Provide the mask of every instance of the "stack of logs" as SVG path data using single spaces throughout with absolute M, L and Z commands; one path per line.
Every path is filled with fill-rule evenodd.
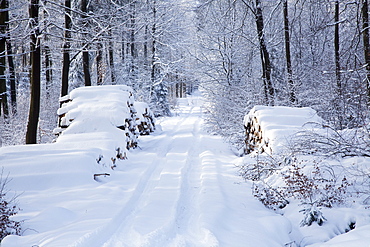
M 245 126 L 244 124 L 246 138 L 245 139 L 245 153 L 248 154 L 256 150 L 257 150 L 261 153 L 265 152 L 269 147 L 268 142 L 268 141 L 263 138 L 263 135 L 261 127 L 256 116 L 248 117 L 250 118 L 246 121 L 245 122 Z
M 141 111 L 139 110 L 137 113 L 136 121 L 138 130 L 140 135 L 148 135 L 155 130 L 155 122 L 154 115 L 147 105 L 147 104 L 143 103 L 146 105 L 142 108 L 141 109 L 140 107 Z M 135 102 L 135 104 L 140 103 L 144 104 L 141 102 Z

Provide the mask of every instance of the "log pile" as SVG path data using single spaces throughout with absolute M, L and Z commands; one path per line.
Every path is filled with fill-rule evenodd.
M 268 143 L 268 141 L 263 138 L 263 135 L 261 127 L 258 122 L 258 121 L 257 117 L 253 117 L 249 119 L 248 119 L 245 125 L 244 124 L 246 138 L 245 139 L 245 153 L 249 154 L 255 150 L 259 150 L 260 153 L 266 152 L 264 151 L 269 148 Z
M 248 154 L 253 152 L 273 154 L 281 151 L 289 146 L 293 136 L 300 132 L 321 126 L 323 121 L 312 108 L 307 107 L 299 108 L 295 107 L 273 106 L 254 106 L 244 118 L 245 138 L 245 153 Z
M 136 124 L 140 135 L 148 135 L 155 130 L 155 120 L 153 112 L 152 112 L 147 104 L 143 102 L 135 102 L 134 105 L 137 112 L 136 115 Z
M 84 133 L 93 132 L 109 132 L 112 125 L 124 132 L 124 136 L 126 136 L 126 149 L 137 147 L 137 139 L 139 134 L 144 135 L 154 131 L 154 117 L 147 104 L 140 102 L 135 102 L 133 96 L 133 92 L 130 87 L 121 85 L 111 85 L 107 86 L 95 86 L 78 88 L 73 90 L 67 95 L 60 99 L 61 108 L 57 111 L 59 117 L 58 126 L 54 131 L 55 136 L 59 136 L 66 132 L 71 133 L 81 133 L 81 129 Z M 138 106 L 138 112 L 135 107 L 135 106 Z

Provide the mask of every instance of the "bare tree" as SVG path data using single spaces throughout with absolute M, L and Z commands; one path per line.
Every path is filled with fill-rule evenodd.
M 367 100 L 368 105 L 370 105 L 370 54 L 369 33 L 369 26 L 368 5 L 368 0 L 361 0 L 362 6 L 361 10 L 362 14 L 362 29 L 363 37 L 364 55 L 366 66 L 366 78 Z
M 296 94 L 293 79 L 292 65 L 291 60 L 290 39 L 289 21 L 288 14 L 288 5 L 287 0 L 283 0 L 283 9 L 284 27 L 285 47 L 286 66 L 287 72 L 287 80 L 289 88 L 289 99 L 292 104 L 296 104 L 297 99 L 296 98 Z
M 71 0 L 65 0 L 65 16 L 64 31 L 64 35 L 63 56 L 63 60 L 62 77 L 61 96 L 64 96 L 68 94 L 69 73 L 70 67 L 70 51 L 71 29 L 72 25 L 71 14 Z
M 0 41 L 0 98 L 1 102 L 0 107 L 0 116 L 2 112 L 4 116 L 4 118 L 8 118 L 9 114 L 8 102 L 7 101 L 6 79 L 5 71 L 6 69 L 6 46 L 7 28 L 7 24 L 8 20 L 7 16 L 8 10 L 8 5 L 7 1 L 3 0 L 0 4 L 0 10 L 1 8 L 0 17 L 0 30 L 1 34 Z
M 265 103 L 269 105 L 274 105 L 274 89 L 272 85 L 271 76 L 271 65 L 270 56 L 268 51 L 266 45 L 264 34 L 264 23 L 261 2 L 260 0 L 255 0 L 255 13 L 257 30 L 259 42 L 259 46 L 262 66 L 262 78 L 264 83 Z
M 26 144 L 37 144 L 37 134 L 38 124 L 40 109 L 40 82 L 41 66 L 40 41 L 39 37 L 40 33 L 39 28 L 39 0 L 31 0 L 31 3 L 29 7 L 29 16 L 30 20 L 31 32 L 30 38 L 31 40 L 30 44 L 31 54 L 31 71 L 30 75 L 31 93 L 30 103 L 29 116 L 26 135 Z
M 82 54 L 83 60 L 83 68 L 84 74 L 85 86 L 91 86 L 90 66 L 89 56 L 89 52 L 87 48 L 88 44 L 85 40 L 82 44 L 83 50 Z M 87 39 L 87 33 L 88 31 L 86 29 L 88 23 L 86 19 L 87 19 L 87 0 L 81 0 L 81 12 L 82 12 L 81 16 L 83 20 L 82 22 L 85 29 L 84 32 L 84 39 Z

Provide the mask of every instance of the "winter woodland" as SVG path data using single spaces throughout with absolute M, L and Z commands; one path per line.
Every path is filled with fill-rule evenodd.
M 108 237 L 96 246 L 131 246 L 151 246 L 242 246 L 242 234 L 232 237 L 213 225 L 212 217 L 224 218 L 206 208 L 215 204 L 225 204 L 223 210 L 237 210 L 229 215 L 241 228 L 246 227 L 237 214 L 241 208 L 224 197 L 211 197 L 208 193 L 203 200 L 193 189 L 202 188 L 204 181 L 210 191 L 223 184 L 226 190 L 236 190 L 228 182 L 248 184 L 253 188 L 246 194 L 249 210 L 257 210 L 267 221 L 258 223 L 256 229 L 269 234 L 273 242 L 253 240 L 250 246 L 366 246 L 370 240 L 366 234 L 370 225 L 370 111 L 370 53 L 369 2 L 364 0 L 144 0 L 0 0 L 0 164 L 3 168 L 0 187 L 0 210 L 3 215 L 0 236 L 8 246 L 49 245 L 36 241 L 53 238 L 33 216 L 41 210 L 36 201 L 22 206 L 26 199 L 40 196 L 41 202 L 47 204 L 47 198 L 40 195 L 49 187 L 32 185 L 28 193 L 23 186 L 40 178 L 45 154 L 59 166 L 67 164 L 63 173 L 71 173 L 70 184 L 51 183 L 72 192 L 70 201 L 79 201 L 74 189 L 80 187 L 87 193 L 99 184 L 108 183 L 107 175 L 116 182 L 129 171 L 148 180 L 132 181 L 131 187 L 138 190 L 122 201 L 126 206 L 119 212 L 113 211 L 105 217 L 115 217 L 142 230 L 133 231 L 113 221 L 110 226 L 126 231 L 124 236 L 107 226 L 95 232 L 94 224 L 83 223 L 80 240 L 69 234 L 62 246 L 87 246 L 103 235 Z M 163 234 L 143 231 L 161 224 L 153 221 L 145 228 L 131 216 L 144 217 L 135 207 L 146 209 L 151 216 L 160 206 L 148 208 L 142 194 L 151 199 L 149 191 L 156 192 L 155 173 L 161 174 L 172 161 L 166 157 L 175 157 L 183 167 L 179 173 L 182 178 L 175 212 L 161 230 Z M 54 221 L 63 222 L 63 215 L 69 219 L 68 224 L 83 215 L 83 210 L 61 206 L 59 199 L 51 199 L 50 211 L 41 211 L 42 220 L 61 213 Z M 209 159 L 219 174 L 218 183 L 206 179 Z M 265 224 L 280 225 L 281 236 L 264 228 Z M 229 146 L 226 152 L 220 139 L 212 145 L 213 136 L 221 136 Z M 58 168 L 44 176 L 56 181 Z M 55 223 L 60 235 L 67 223 Z M 171 208 L 166 196 L 160 195 L 165 207 Z M 97 187 L 110 200 L 115 200 L 107 191 Z M 32 238 L 32 223 L 40 228 Z M 348 232 L 353 234 L 348 237 L 329 239 Z M 238 198 L 244 195 L 232 192 L 228 198 Z M 145 169 L 156 162 L 160 163 L 159 168 Z M 94 179 L 84 178 L 85 172 L 94 174 Z M 252 204 L 253 197 L 259 200 L 262 207 Z M 194 223 L 198 233 L 185 227 Z M 30 159 L 29 167 L 25 170 L 26 156 Z M 179 130 L 191 136 L 184 139 Z M 200 182 L 195 178 L 204 176 L 206 180 Z M 192 157 L 181 157 L 181 151 Z M 16 191 L 15 195 L 10 197 L 8 191 Z M 61 246 L 56 240 L 50 246 Z M 190 197 L 201 206 L 195 207 Z M 156 131 L 154 117 L 159 121 Z M 207 152 L 220 156 L 211 158 Z M 183 147 L 175 140 L 183 140 Z M 91 200 L 82 205 L 93 205 Z M 192 214 L 199 215 L 198 222 Z M 145 136 L 154 132 L 154 137 Z

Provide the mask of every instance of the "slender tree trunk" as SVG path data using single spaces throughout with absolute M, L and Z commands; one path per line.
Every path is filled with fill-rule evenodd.
M 7 10 L 8 6 L 7 5 L 7 1 L 3 0 L 2 0 L 0 4 L 0 9 L 2 10 L 0 13 L 0 31 L 1 35 L 0 42 L 0 98 L 1 102 L 0 107 L 0 116 L 3 112 L 4 118 L 8 118 L 9 114 L 9 111 L 7 99 L 6 78 L 5 72 L 6 68 L 6 47 L 7 25 Z
M 30 107 L 29 116 L 26 135 L 26 144 L 37 144 L 37 133 L 38 123 L 40 108 L 40 81 L 41 61 L 40 46 L 38 37 L 40 33 L 39 30 L 39 0 L 31 0 L 31 4 L 29 8 L 30 24 L 32 29 L 30 46 L 31 50 L 31 73 L 30 77 L 31 91 Z
M 50 47 L 46 45 L 44 48 L 45 56 L 45 70 L 46 88 L 46 96 L 49 100 L 50 96 L 50 92 L 52 81 L 52 75 L 53 77 L 52 68 L 52 59 Z
M 151 69 L 151 78 L 153 85 L 154 85 L 156 78 L 156 66 L 157 68 L 156 61 L 156 28 L 157 30 L 156 23 L 156 16 L 157 12 L 156 5 L 156 0 L 154 0 L 153 3 L 153 16 L 152 35 L 152 50 Z
M 97 85 L 103 85 L 104 75 L 103 55 L 103 51 L 102 50 L 103 46 L 101 42 L 99 42 L 96 44 L 97 48 L 96 65 L 97 73 Z
M 9 74 L 10 86 L 10 97 L 12 110 L 12 114 L 15 115 L 17 114 L 17 106 L 16 87 L 15 68 L 14 62 L 13 58 L 12 47 L 10 40 L 8 40 L 7 43 L 7 49 L 8 61 L 8 65 L 10 76 Z
M 137 53 L 135 37 L 136 16 L 136 5 L 135 1 L 131 1 L 130 6 L 130 13 L 129 17 L 130 21 L 130 31 L 129 35 L 131 36 L 129 37 L 130 43 L 130 47 L 129 45 L 130 51 L 130 55 L 131 61 L 130 72 L 131 76 L 137 76 L 135 75 L 136 65 Z
M 16 115 L 17 111 L 16 86 L 15 71 L 15 67 L 13 58 L 12 47 L 9 34 L 9 11 L 5 11 L 5 21 L 7 34 L 6 37 L 6 45 L 8 61 L 9 78 L 10 84 L 10 97 L 12 113 L 14 115 Z M 2 0 L 6 3 L 5 4 L 7 10 L 9 7 L 9 1 L 7 0 Z
M 336 80 L 338 91 L 341 95 L 342 89 L 341 81 L 340 66 L 340 56 L 339 51 L 340 47 L 339 32 L 339 0 L 335 0 L 335 26 L 334 39 L 335 59 L 335 68 Z
M 61 96 L 64 96 L 68 94 L 69 75 L 70 63 L 70 50 L 71 30 L 72 23 L 71 18 L 71 0 L 65 0 L 65 26 L 64 35 L 63 56 L 63 60 L 62 77 Z
M 261 6 L 261 2 L 260 0 L 256 0 L 256 23 L 258 36 L 259 40 L 262 69 L 263 73 L 262 77 L 264 84 L 264 91 L 266 104 L 271 105 L 275 104 L 274 103 L 274 89 L 272 85 L 271 78 L 271 64 L 264 37 L 264 26 L 262 10 Z
M 86 46 L 86 42 L 81 45 L 84 47 L 82 52 L 83 66 L 84 76 L 85 86 L 91 86 L 91 82 L 90 69 L 89 53 Z M 81 0 L 81 11 L 83 14 L 81 15 L 82 19 L 85 19 L 87 18 L 87 14 L 86 16 L 87 10 L 87 0 Z M 83 22 L 84 27 L 86 28 L 87 24 L 87 21 L 85 20 Z M 87 33 L 86 29 L 84 32 Z M 87 34 L 84 35 L 87 36 Z M 86 37 L 85 37 L 86 39 L 88 38 Z
M 146 70 L 148 63 L 148 25 L 146 24 L 145 26 L 144 35 L 143 52 L 144 60 L 144 64 Z
M 366 82 L 367 98 L 367 102 L 370 107 L 370 54 L 369 33 L 369 26 L 368 5 L 368 0 L 362 0 L 362 17 L 363 23 L 362 27 L 363 37 L 364 55 L 366 66 Z
M 111 39 L 109 41 L 108 55 L 109 57 L 109 63 L 111 75 L 111 82 L 113 85 L 116 84 L 115 73 L 114 56 L 114 51 L 113 53 L 114 45 L 112 40 L 112 36 Z
M 335 23 L 334 28 L 335 28 L 334 33 L 334 45 L 335 63 L 336 85 L 336 92 L 337 96 L 335 100 L 336 116 L 337 114 L 338 122 L 337 127 L 340 129 L 344 128 L 343 127 L 343 114 L 344 116 L 343 108 L 342 103 L 343 105 L 343 90 L 341 80 L 341 74 L 340 69 L 341 71 L 340 60 L 340 48 L 339 27 L 339 0 L 335 0 L 335 11 L 334 19 Z
M 283 0 L 283 5 L 284 25 L 285 45 L 286 64 L 287 72 L 287 80 L 290 92 L 289 93 L 289 99 L 292 104 L 296 104 L 296 94 L 293 80 L 293 76 L 291 60 L 290 39 L 289 23 L 288 12 L 288 7 L 287 0 Z

